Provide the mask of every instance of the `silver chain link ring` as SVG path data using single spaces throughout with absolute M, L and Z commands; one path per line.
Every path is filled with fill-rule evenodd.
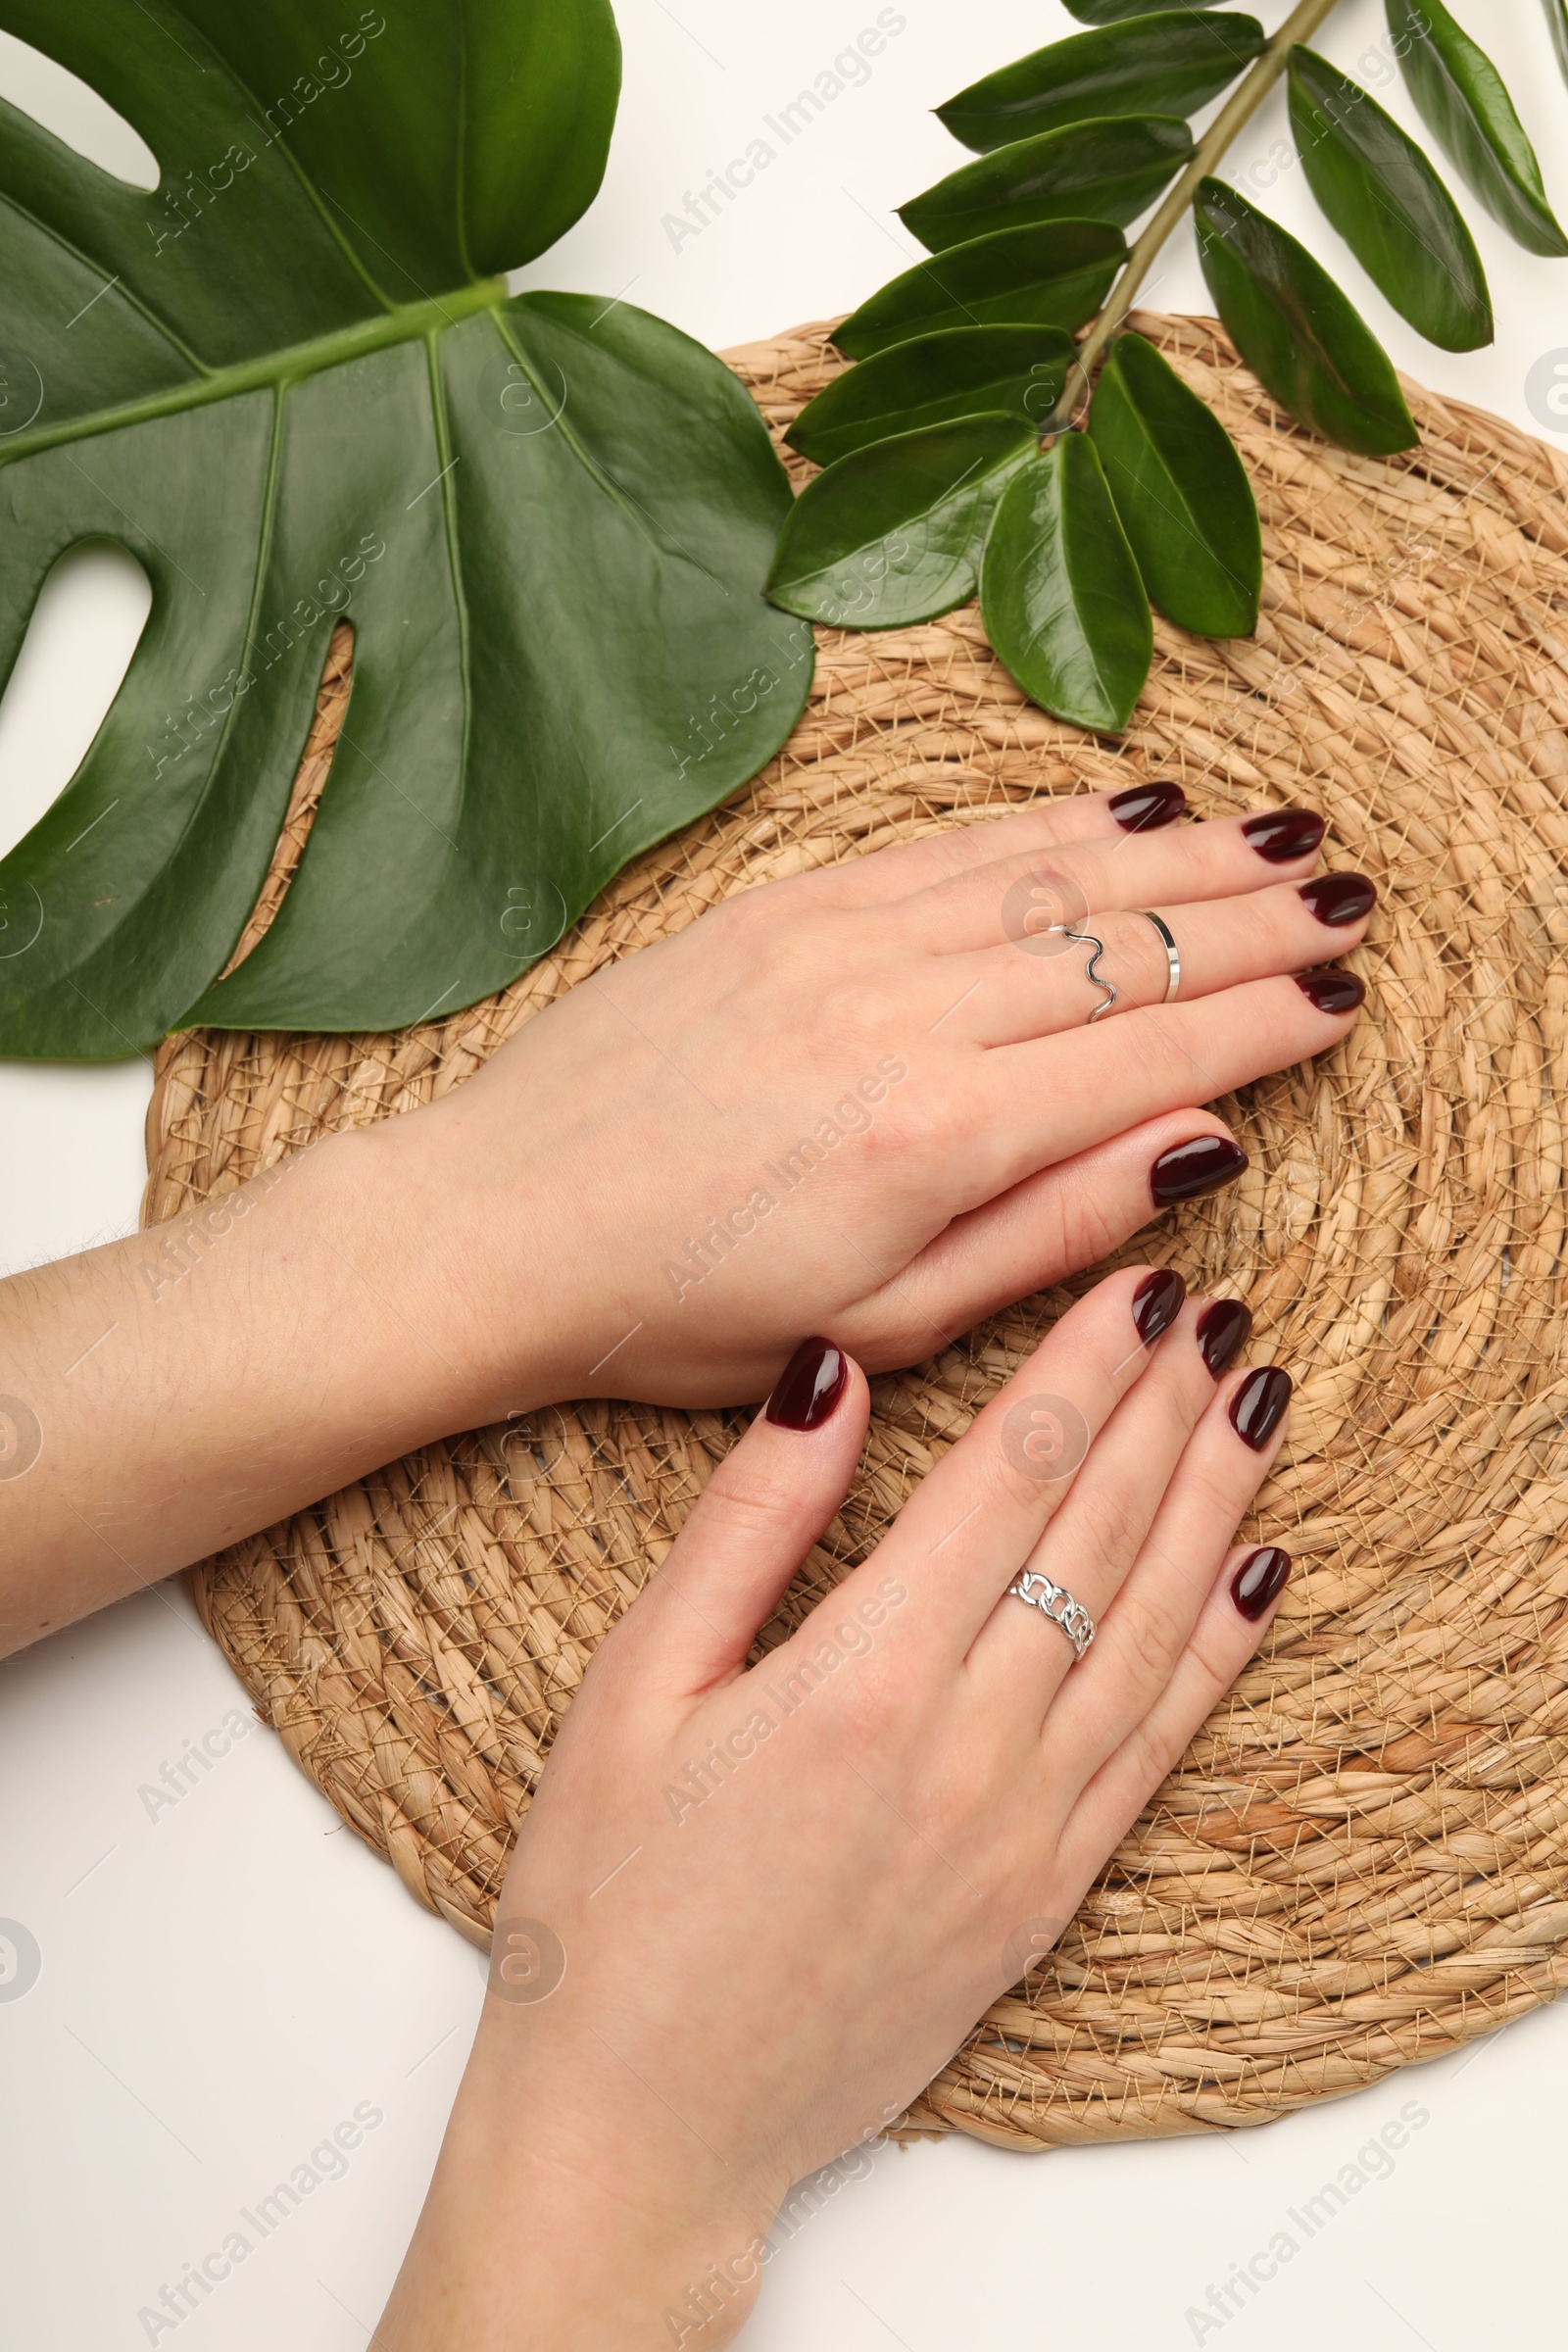
M 1095 1637 L 1096 1625 L 1089 1613 L 1067 1591 L 1039 1572 L 1023 1571 L 1007 1587 L 1008 1593 L 1036 1607 L 1066 1636 L 1073 1645 L 1076 1661 L 1081 1661 Z

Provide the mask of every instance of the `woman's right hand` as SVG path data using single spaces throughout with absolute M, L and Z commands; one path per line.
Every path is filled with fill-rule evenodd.
M 1274 1546 L 1232 1548 L 1234 1535 L 1281 1443 L 1291 1383 L 1281 1368 L 1238 1369 L 1247 1310 L 1229 1302 L 1187 1300 L 1171 1271 L 1113 1273 L 1074 1306 L 920 1486 L 873 1553 L 755 1666 L 746 1664 L 760 1628 L 844 1497 L 867 1427 L 867 1386 L 836 1347 L 807 1343 L 767 1407 L 716 1470 L 662 1566 L 594 1658 L 522 1826 L 499 1908 L 486 2006 L 419 2230 L 376 2342 L 390 2352 L 698 2352 L 726 2342 L 758 2291 L 773 2216 L 790 2181 L 877 2136 L 945 2064 L 988 2004 L 1044 1958 L 1134 1819 L 1265 1635 L 1290 1564 Z M 1008 1588 L 1026 1568 L 1066 1590 L 1099 1624 L 1085 1651 Z
M 695 1407 L 766 1396 L 801 1328 L 824 1330 L 872 1371 L 924 1358 L 988 1312 L 1103 1258 L 1166 1204 L 1237 1176 L 1247 1162 L 1203 1102 L 1338 1044 L 1362 994 L 1349 974 L 1312 969 L 1359 943 L 1376 893 L 1359 875 L 1313 875 L 1323 824 L 1302 810 L 1179 826 L 1180 790 L 1154 784 L 1127 794 L 1057 799 L 997 823 L 961 828 L 743 893 L 668 939 L 583 979 L 433 1109 L 372 1131 L 402 1199 L 428 1201 L 427 1305 L 451 1357 L 490 1383 L 462 1400 L 469 1422 L 566 1397 L 606 1394 Z M 1086 977 L 1092 947 L 1067 937 L 1062 921 L 1104 942 L 1100 967 L 1118 991 L 1112 1017 L 1089 1023 L 1103 992 Z M 1180 994 L 1167 1004 L 1168 956 L 1145 908 L 1158 909 L 1180 948 Z

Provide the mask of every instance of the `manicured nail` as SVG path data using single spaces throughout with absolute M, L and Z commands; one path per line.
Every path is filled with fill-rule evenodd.
M 1279 1546 L 1265 1546 L 1254 1551 L 1238 1567 L 1231 1584 L 1231 1593 L 1235 1606 L 1244 1617 L 1254 1622 L 1261 1618 L 1284 1587 L 1292 1568 L 1291 1556 Z
M 1204 1134 L 1169 1149 L 1158 1156 L 1150 1169 L 1150 1190 L 1154 1206 L 1159 1209 L 1204 1195 L 1236 1180 L 1249 1165 L 1247 1152 L 1229 1137 Z
M 842 1350 L 829 1341 L 814 1337 L 802 1342 L 772 1392 L 766 1406 L 766 1418 L 775 1425 L 802 1432 L 815 1430 L 831 1415 L 843 1394 L 848 1380 L 848 1362 Z
M 1186 1296 L 1185 1282 L 1179 1273 L 1169 1268 L 1152 1271 L 1145 1277 L 1134 1294 L 1132 1309 L 1135 1326 L 1144 1345 L 1150 1348 L 1167 1330 L 1179 1314 Z
M 1187 810 L 1187 798 L 1180 785 L 1168 780 L 1156 780 L 1119 792 L 1111 797 L 1108 807 L 1115 820 L 1123 829 L 1133 833 L 1161 828 L 1176 820 Z
M 1250 1311 L 1241 1300 L 1219 1299 L 1208 1305 L 1200 1316 L 1197 1327 L 1198 1344 L 1207 1370 L 1216 1381 L 1231 1367 L 1250 1334 L 1253 1323 Z
M 1262 1451 L 1278 1426 L 1291 1399 L 1293 1386 L 1290 1376 L 1277 1366 L 1263 1366 L 1250 1371 L 1230 1401 L 1229 1416 L 1238 1435 L 1253 1450 Z
M 1292 975 L 1297 985 L 1316 1009 L 1327 1014 L 1342 1015 L 1359 1007 L 1366 994 L 1363 982 L 1354 975 L 1335 967 L 1323 967 Z
M 1370 912 L 1377 900 L 1377 889 L 1367 877 L 1357 874 L 1333 874 L 1316 877 L 1298 886 L 1298 895 L 1316 920 L 1329 927 L 1344 927 L 1359 921 Z
M 1313 810 L 1288 809 L 1264 812 L 1247 820 L 1242 827 L 1243 836 L 1256 853 L 1267 861 L 1277 863 L 1294 861 L 1317 850 L 1324 836 L 1325 820 Z

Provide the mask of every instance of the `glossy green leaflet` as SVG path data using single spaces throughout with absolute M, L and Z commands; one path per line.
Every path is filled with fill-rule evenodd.
M 1287 74 L 1294 156 L 1321 209 L 1375 287 L 1430 341 L 1466 351 L 1492 340 L 1492 297 L 1462 206 L 1418 139 L 1309 43 L 1335 0 L 1301 0 L 1272 39 L 1251 17 L 1221 8 L 1148 10 L 1136 0 L 1067 0 L 1086 30 L 988 72 L 935 111 L 976 156 L 900 209 L 930 255 L 860 306 L 836 338 L 862 366 L 832 382 L 802 416 L 796 446 L 829 462 L 790 517 L 768 591 L 789 612 L 849 628 L 902 625 L 977 593 L 995 650 L 1026 691 L 1055 715 L 1102 732 L 1126 726 L 1149 667 L 1152 606 L 1194 635 L 1244 635 L 1256 626 L 1263 566 L 1257 511 L 1244 464 L 1219 418 L 1125 319 L 1155 254 L 1179 220 L 1194 212 L 1204 274 L 1232 341 L 1277 401 L 1305 426 L 1353 451 L 1389 456 L 1414 446 L 1417 433 L 1388 355 L 1330 267 L 1215 173 L 1232 140 L 1276 81 Z M 1438 0 L 1387 0 L 1389 42 L 1423 124 L 1484 206 L 1534 251 L 1564 252 L 1534 151 L 1494 68 Z M 1018 385 L 984 364 L 985 340 L 1011 322 L 1083 335 L 1032 453 L 1008 431 Z M 865 419 L 852 457 L 835 450 L 822 429 L 852 413 Z M 1184 118 L 1229 88 L 1214 121 L 1195 139 Z M 1568 59 L 1568 11 L 1546 0 L 1551 31 Z M 1152 203 L 1154 214 L 1116 268 L 1117 244 Z M 940 398 L 941 433 L 911 429 Z

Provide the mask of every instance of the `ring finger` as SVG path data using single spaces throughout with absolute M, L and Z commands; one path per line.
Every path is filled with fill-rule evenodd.
M 1097 1619 L 1108 1609 L 1146 1544 L 1190 1439 L 1250 1334 L 1250 1315 L 1243 1303 L 1190 1298 L 1160 1343 L 1155 1363 L 1117 1407 L 1024 1565 L 1024 1573 L 1045 1579 Z M 999 1710 L 1033 1712 L 1038 1721 L 1076 1659 L 1071 1639 L 1041 1626 L 1039 1605 L 1021 1607 L 1010 1586 L 978 1634 L 967 1660 L 971 1672 Z M 1174 1287 L 1180 1278 L 1162 1272 L 1147 1279 Z
M 1290 973 L 1342 955 L 1361 942 L 1376 896 L 1375 886 L 1363 876 L 1341 872 L 1234 897 L 1143 911 L 1106 910 L 1059 930 L 969 955 L 942 956 L 930 965 L 926 992 L 933 1008 L 932 1029 L 949 1025 L 985 1047 L 1011 1045 L 1145 1006 L 1195 999 L 1257 979 Z

